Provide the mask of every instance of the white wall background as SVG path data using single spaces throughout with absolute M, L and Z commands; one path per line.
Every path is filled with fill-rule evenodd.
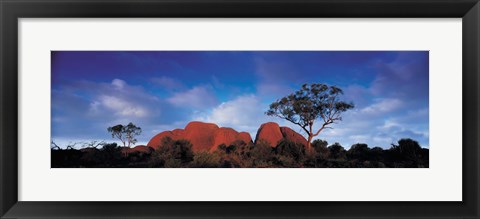
M 181 201 L 185 200 L 216 201 L 240 200 L 245 201 L 280 201 L 284 200 L 325 201 L 460 201 L 462 189 L 462 120 L 449 121 L 449 126 L 444 125 L 444 114 L 455 114 L 462 119 L 461 64 L 462 57 L 461 42 L 461 19 L 38 19 L 24 18 L 19 21 L 19 172 L 19 201 Z M 50 50 L 430 50 L 430 168 L 426 169 L 50 169 Z M 449 97 L 449 104 L 444 105 L 445 97 Z M 449 90 L 442 88 L 449 83 Z

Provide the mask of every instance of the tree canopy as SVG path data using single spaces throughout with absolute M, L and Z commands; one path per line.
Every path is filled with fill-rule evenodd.
M 328 126 L 342 120 L 341 114 L 350 109 L 354 108 L 354 104 L 345 102 L 340 100 L 340 95 L 343 95 L 343 91 L 339 88 L 335 86 L 331 86 L 319 83 L 317 84 L 304 84 L 301 89 L 272 103 L 266 113 L 267 115 L 281 118 L 291 122 L 301 127 L 308 134 L 308 147 L 310 150 L 312 138 L 319 135 L 325 128 L 331 128 Z M 316 120 L 320 120 L 323 123 L 318 130 L 314 130 L 314 125 Z
M 137 141 L 138 140 L 134 137 L 141 134 L 142 130 L 141 128 L 137 126 L 130 122 L 128 125 L 124 125 L 120 124 L 110 127 L 107 128 L 107 131 L 111 133 L 112 137 L 112 138 L 116 138 L 120 140 L 123 144 L 123 146 L 129 146 L 136 143 Z

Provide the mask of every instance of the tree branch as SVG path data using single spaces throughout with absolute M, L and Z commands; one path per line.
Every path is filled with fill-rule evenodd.
M 332 128 L 330 127 L 325 127 L 328 125 L 333 123 L 333 122 L 332 120 L 328 120 L 326 124 L 325 122 L 320 129 L 313 135 L 313 137 L 318 136 L 320 132 L 326 128 Z

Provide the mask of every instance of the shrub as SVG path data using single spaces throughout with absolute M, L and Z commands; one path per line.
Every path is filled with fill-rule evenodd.
M 81 163 L 86 166 L 94 166 L 101 165 L 103 161 L 100 155 L 101 153 L 99 149 L 95 148 L 86 148 L 79 151 L 82 151 Z
M 277 155 L 275 160 L 277 164 L 278 164 L 285 167 L 301 167 L 305 158 L 306 153 L 305 150 L 305 146 L 302 144 L 297 143 L 283 139 L 278 144 L 274 151 Z
M 272 161 L 274 153 L 273 154 L 273 149 L 268 142 L 263 140 L 258 140 L 255 145 L 250 143 L 246 146 L 242 147 L 243 148 L 237 152 L 241 158 L 241 167 L 273 167 Z
M 164 166 L 162 167 L 169 168 L 178 168 L 183 167 L 182 162 L 180 159 L 170 158 L 166 158 L 164 161 Z
M 221 162 L 221 158 L 215 153 L 210 153 L 206 151 L 202 151 L 200 152 L 194 153 L 193 161 L 189 164 L 189 167 L 198 168 L 211 168 L 220 167 Z
M 272 160 L 272 164 L 276 167 L 285 167 L 289 168 L 296 167 L 300 167 L 300 165 L 294 158 L 287 156 L 278 155 L 274 156 Z
M 53 168 L 66 167 L 81 167 L 82 165 L 81 157 L 83 156 L 82 152 L 78 150 L 70 149 L 51 149 L 51 167 Z
M 330 154 L 329 158 L 331 159 L 342 160 L 346 160 L 347 158 L 345 149 L 338 143 L 336 143 L 328 147 Z
M 110 143 L 112 144 L 105 144 L 99 151 L 99 153 L 97 153 L 102 161 L 102 164 L 106 166 L 107 167 L 114 167 L 121 164 L 122 158 L 121 148 L 115 143 Z
M 390 157 L 393 161 L 395 167 L 417 167 L 422 166 L 428 165 L 428 159 L 424 160 L 422 158 L 422 149 L 418 143 L 418 142 L 408 138 L 406 139 L 402 139 L 398 141 L 398 145 L 391 144 L 393 145 L 390 149 Z
M 187 140 L 182 139 L 180 140 L 173 140 L 169 137 L 162 138 L 161 144 L 155 151 L 152 156 L 152 166 L 159 167 L 182 167 L 186 165 L 193 160 L 192 144 Z
M 384 154 L 385 154 L 383 149 L 380 147 L 375 147 L 370 150 L 370 155 L 369 153 L 370 160 L 379 161 L 384 160 Z
M 279 143 L 275 149 L 275 152 L 279 155 L 289 157 L 293 159 L 297 162 L 301 161 L 305 156 L 305 146 L 302 144 L 300 144 L 284 139 L 279 142 Z
M 316 152 L 316 157 L 321 160 L 323 160 L 327 159 L 330 155 L 330 151 L 327 146 L 328 146 L 328 142 L 323 140 L 317 139 L 312 142 L 312 147 L 314 148 L 314 152 Z
M 237 146 L 232 144 L 233 145 L 228 146 L 224 144 L 222 144 L 217 147 L 217 150 L 227 154 L 233 153 L 236 150 Z
M 351 148 L 347 151 L 347 155 L 350 160 L 355 159 L 364 160 L 368 160 L 369 158 L 370 149 L 369 149 L 367 144 L 362 144 L 358 143 L 351 146 Z

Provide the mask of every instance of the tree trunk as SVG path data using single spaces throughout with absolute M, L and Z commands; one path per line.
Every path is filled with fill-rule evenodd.
M 313 122 L 311 122 L 309 126 L 308 137 L 307 148 L 306 152 L 307 150 L 307 153 L 311 153 L 312 152 L 311 147 L 312 149 L 311 143 L 313 136 L 314 138 L 313 131 Z
M 313 138 L 313 137 L 310 133 L 308 136 L 307 148 L 306 148 L 308 152 L 311 152 L 312 150 L 311 142 Z

